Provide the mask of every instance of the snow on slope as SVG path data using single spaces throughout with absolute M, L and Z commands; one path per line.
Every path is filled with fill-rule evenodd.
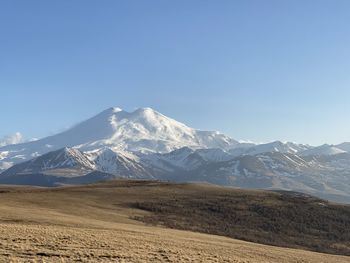
M 218 162 L 227 161 L 233 158 L 233 156 L 228 152 L 222 149 L 218 148 L 211 148 L 209 149 L 197 149 L 196 152 L 198 154 L 205 160 L 207 161 Z
M 218 147 L 229 148 L 236 144 L 236 141 L 222 134 L 215 132 L 198 131 L 165 116 L 149 108 L 141 108 L 131 113 L 127 113 L 127 115 L 120 116 L 116 114 L 111 117 L 111 122 L 115 132 L 106 142 L 106 144 L 114 145 L 117 143 L 122 149 L 130 151 L 153 152 L 165 153 L 183 147 L 207 148 Z
M 163 115 L 149 108 L 141 108 L 131 112 L 127 112 L 117 108 L 110 108 L 62 133 L 35 141 L 19 144 L 0 147 L 0 170 L 8 167 L 14 164 L 28 160 L 46 153 L 66 147 L 74 147 L 83 151 L 90 151 L 106 147 L 109 147 L 116 151 L 128 151 L 150 153 L 164 153 L 187 146 L 193 148 L 216 148 L 229 149 L 236 145 L 236 141 L 218 132 L 201 131 L 196 130 Z
M 69 148 L 65 148 L 50 152 L 25 162 L 17 164 L 2 173 L 0 177 L 4 178 L 13 176 L 33 174 L 42 174 L 60 177 L 77 177 L 87 175 L 93 171 L 97 171 L 117 176 L 121 176 L 131 178 L 147 178 L 152 179 L 153 177 L 142 165 L 137 157 L 130 153 L 120 152 L 115 152 L 109 148 L 105 148 L 88 152 L 82 152 L 74 148 Z
M 328 155 L 326 156 L 341 154 L 341 153 L 345 153 L 347 152 L 343 150 L 338 148 L 337 147 L 332 145 L 324 144 L 324 145 L 312 148 L 302 152 L 301 153 L 302 156 L 321 156 Z
M 152 178 L 152 176 L 142 165 L 139 158 L 135 155 L 129 152 L 122 151 L 116 152 L 111 149 L 105 146 L 104 148 L 83 153 L 91 162 L 95 164 L 95 168 L 96 170 L 115 175 L 129 177 L 135 177 L 139 178 L 148 177 Z
M 350 142 L 345 142 L 340 144 L 339 144 L 335 146 L 337 148 L 347 152 L 350 152 Z
M 21 163 L 13 166 L 9 169 L 2 173 L 2 176 L 6 176 L 16 174 L 27 174 L 43 172 L 50 170 L 58 169 L 73 168 L 81 170 L 91 171 L 95 169 L 94 165 L 83 153 L 76 149 L 66 147 L 66 148 L 61 149 L 47 153 L 43 155 L 32 159 L 26 162 Z
M 244 155 L 254 155 L 262 153 L 273 152 L 287 153 L 291 153 L 295 154 L 306 150 L 311 148 L 310 146 L 306 145 L 289 142 L 284 143 L 280 141 L 274 141 L 274 142 L 263 144 L 259 144 L 255 145 L 250 143 L 249 144 L 245 143 L 236 145 L 233 149 L 230 150 L 230 153 L 235 156 Z
M 153 154 L 139 154 L 142 161 L 149 167 L 154 167 L 160 171 L 170 172 L 174 171 L 178 169 L 191 170 L 196 168 L 205 163 L 205 161 L 200 155 L 196 154 L 195 150 L 188 147 L 182 147 L 184 148 L 177 149 L 171 152 L 163 154 L 159 153 Z
M 229 153 L 223 150 L 218 148 L 202 149 L 192 149 L 188 147 L 182 147 L 184 148 L 177 149 L 169 153 L 161 154 L 162 153 L 152 154 L 139 154 L 141 162 L 144 162 L 152 167 L 156 167 L 160 170 L 167 171 L 176 171 L 177 169 L 188 170 L 192 170 L 197 168 L 200 166 L 210 162 L 220 162 L 229 160 L 234 158 Z

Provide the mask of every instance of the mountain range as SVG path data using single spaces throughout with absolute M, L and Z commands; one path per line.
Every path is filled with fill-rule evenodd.
M 87 183 L 119 177 L 166 180 L 185 182 L 199 181 L 234 187 L 273 189 L 296 191 L 307 193 L 331 200 L 350 203 L 350 143 L 346 142 L 338 145 L 323 145 L 316 147 L 308 145 L 277 141 L 263 144 L 241 143 L 219 132 L 213 131 L 204 131 L 193 129 L 150 108 L 142 108 L 129 112 L 116 108 L 110 108 L 97 115 L 59 134 L 34 141 L 22 143 L 19 137 L 0 145 L 0 184 L 26 184 L 50 186 Z

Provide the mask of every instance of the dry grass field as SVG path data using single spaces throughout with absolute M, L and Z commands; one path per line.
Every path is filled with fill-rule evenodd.
M 135 218 L 148 218 L 155 213 L 135 208 L 132 204 L 139 204 L 148 200 L 154 202 L 158 200 L 188 193 L 195 195 L 198 191 L 207 193 L 221 191 L 237 191 L 202 185 L 176 185 L 153 182 L 114 181 L 95 185 L 58 188 L 0 187 L 0 262 L 247 262 L 350 262 L 350 257 L 325 254 L 298 249 L 286 248 L 264 245 L 242 241 L 226 237 L 173 229 L 145 224 L 145 220 L 135 220 Z M 264 192 L 251 191 L 250 194 L 264 196 Z M 348 246 L 342 243 L 338 246 Z

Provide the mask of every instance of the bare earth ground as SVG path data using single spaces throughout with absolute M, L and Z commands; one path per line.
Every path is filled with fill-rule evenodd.
M 150 195 L 150 191 L 154 194 L 161 193 L 163 189 L 151 190 L 147 187 L 130 185 L 126 182 L 124 186 L 104 185 L 89 187 L 72 187 L 56 189 L 11 188 L 0 187 L 0 262 L 247 262 L 350 262 L 349 257 L 324 254 L 295 249 L 282 248 L 251 243 L 223 237 L 151 226 L 147 226 L 129 218 L 145 215 L 146 212 L 125 207 L 121 204 L 127 201 L 136 201 Z M 135 191 L 140 192 L 139 196 L 135 197 Z

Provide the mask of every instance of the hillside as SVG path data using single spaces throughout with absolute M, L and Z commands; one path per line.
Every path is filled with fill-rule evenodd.
M 275 247 L 246 242 L 220 236 L 239 238 L 277 246 L 285 246 L 337 254 L 350 255 L 350 208 L 325 202 L 308 196 L 290 193 L 238 190 L 207 185 L 162 183 L 149 181 L 135 181 L 118 180 L 93 185 L 53 188 L 13 187 L 0 186 L 0 261 L 7 261 L 12 258 L 16 262 L 24 262 L 34 258 L 52 262 L 59 260 L 66 262 L 76 261 L 107 262 L 113 260 L 132 262 L 184 262 L 189 261 L 228 262 L 289 262 L 297 260 L 311 262 L 318 262 L 326 260 L 330 262 L 347 262 L 349 258 L 285 248 Z M 189 230 L 205 234 L 176 230 Z M 207 235 L 214 234 L 221 236 Z

